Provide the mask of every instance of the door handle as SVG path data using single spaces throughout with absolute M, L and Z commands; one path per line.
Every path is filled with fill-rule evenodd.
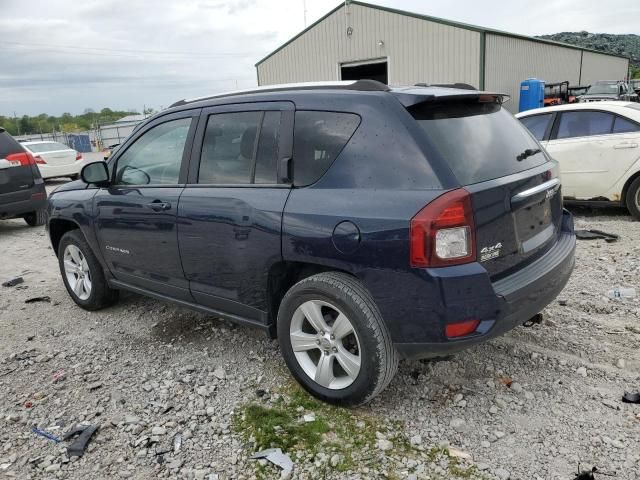
M 614 145 L 614 149 L 624 149 L 637 148 L 638 146 L 638 144 L 636 143 L 628 142 L 625 142 L 621 143 Z
M 148 207 L 157 212 L 170 210 L 171 208 L 171 203 L 167 202 L 163 202 L 159 200 L 155 200 L 152 202 L 147 204 L 147 208 Z

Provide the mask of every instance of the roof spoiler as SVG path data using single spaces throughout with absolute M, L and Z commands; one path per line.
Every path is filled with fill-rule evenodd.
M 469 84 L 456 82 L 457 83 L 445 84 L 439 84 L 417 83 L 413 86 L 426 87 L 436 87 L 451 88 L 469 90 L 476 90 L 478 89 Z
M 457 89 L 457 91 L 432 93 L 420 93 L 416 90 L 404 92 L 400 91 L 393 91 L 391 92 L 405 108 L 408 108 L 422 103 L 431 102 L 452 102 L 459 101 L 494 102 L 502 104 L 510 99 L 510 95 L 493 92 L 479 91 L 475 89 Z

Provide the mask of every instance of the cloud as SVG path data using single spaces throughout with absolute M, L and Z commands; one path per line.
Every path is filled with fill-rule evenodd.
M 0 29 L 0 114 L 24 114 L 81 112 L 86 108 L 142 108 L 143 104 L 155 106 L 167 105 L 181 98 L 190 98 L 238 88 L 247 88 L 256 85 L 255 62 L 304 28 L 303 0 L 201 0 L 177 2 L 173 0 L 59 0 L 30 0 L 27 7 L 23 0 L 0 0 L 2 4 Z M 640 9 L 634 0 L 622 0 L 612 9 L 603 9 L 600 0 L 548 0 L 525 14 L 522 2 L 460 0 L 456 2 L 413 0 L 378 0 L 382 5 L 530 35 L 581 30 L 617 33 L 636 33 Z M 339 4 L 339 0 L 306 0 L 308 24 L 314 21 Z

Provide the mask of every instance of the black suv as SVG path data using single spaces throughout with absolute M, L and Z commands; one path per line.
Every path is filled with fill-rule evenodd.
M 439 86 L 392 88 L 371 80 L 336 84 L 279 86 L 179 102 L 139 126 L 106 163 L 88 164 L 82 171 L 82 180 L 64 185 L 50 195 L 50 236 L 67 290 L 77 305 L 92 311 L 115 302 L 119 289 L 128 290 L 264 329 L 279 340 L 283 356 L 293 375 L 308 391 L 325 401 L 353 405 L 370 400 L 392 380 L 399 359 L 447 355 L 504 333 L 539 313 L 562 290 L 573 269 L 575 241 L 571 215 L 563 210 L 557 164 L 549 158 L 532 135 L 502 105 L 503 95 Z
M 46 196 L 45 185 L 33 156 L 0 126 L 0 219 L 23 218 L 29 226 L 39 226 L 46 224 Z
M 578 102 L 589 102 L 610 100 L 614 100 L 638 102 L 639 100 L 638 94 L 623 81 L 599 81 L 592 84 L 584 94 L 578 97 Z

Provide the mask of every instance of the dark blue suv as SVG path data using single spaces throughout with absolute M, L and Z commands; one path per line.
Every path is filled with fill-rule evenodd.
M 284 85 L 179 102 L 140 125 L 110 160 L 85 166 L 81 181 L 68 183 L 50 195 L 49 230 L 65 284 L 74 302 L 93 311 L 114 303 L 121 288 L 260 328 L 279 338 L 282 354 L 294 377 L 312 394 L 328 402 L 351 406 L 368 401 L 389 385 L 400 359 L 444 356 L 504 333 L 538 313 L 557 296 L 569 279 L 574 263 L 575 238 L 570 214 L 563 210 L 557 167 L 526 129 L 503 108 L 503 95 L 446 86 L 391 88 L 371 80 L 345 83 Z

